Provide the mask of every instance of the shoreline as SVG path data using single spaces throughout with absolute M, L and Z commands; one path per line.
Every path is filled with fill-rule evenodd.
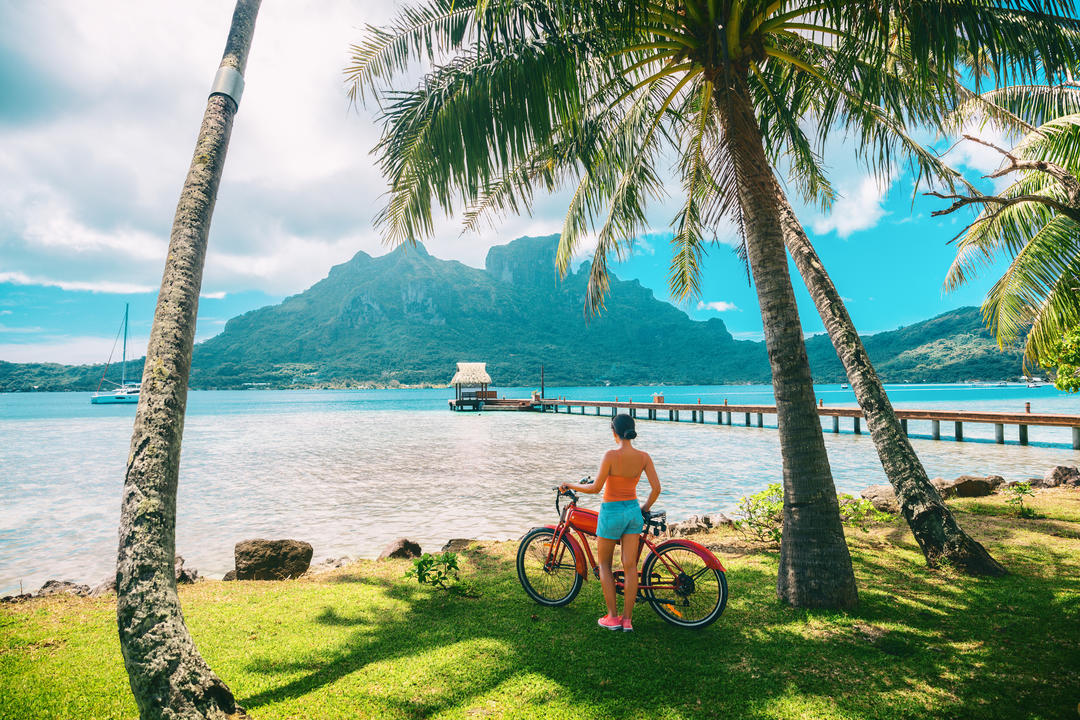
M 946 499 L 968 501 L 984 498 L 1001 499 L 1009 485 L 1015 485 L 1016 481 L 1007 484 L 1000 476 L 961 475 L 950 482 L 937 477 L 931 481 Z M 83 596 L 96 597 L 116 581 L 113 575 L 98 581 L 88 582 L 50 577 L 37 591 L 0 592 L 0 603 L 16 603 L 57 594 L 73 594 Z M 716 530 L 724 526 L 737 530 L 741 521 L 737 510 L 732 518 L 724 511 L 716 511 L 692 515 L 682 520 L 669 522 L 663 537 L 684 537 Z M 314 546 L 308 568 L 300 577 L 319 574 L 342 567 L 346 563 L 380 560 L 392 548 L 404 541 L 414 543 L 425 553 L 437 554 L 433 547 L 423 548 L 420 542 L 404 536 L 387 541 L 379 553 L 347 553 L 315 562 L 316 552 Z M 1056 466 L 1047 471 L 1044 478 L 1031 478 L 1029 482 L 1036 493 L 1068 498 L 1074 493 L 1080 496 L 1080 472 L 1075 468 Z M 866 501 L 876 510 L 889 516 L 893 524 L 903 520 L 895 497 L 889 485 L 870 485 L 857 496 L 838 492 L 841 505 L 850 501 Z M 455 551 L 472 543 L 506 543 L 519 539 L 532 528 L 527 528 L 509 536 L 482 536 L 473 538 L 447 537 L 445 541 L 435 540 L 434 545 L 440 548 L 438 552 Z M 200 574 L 197 568 L 185 568 L 185 559 L 178 553 L 176 568 L 178 583 L 210 581 L 223 582 L 231 572 Z M 970 486 L 972 481 L 985 484 L 985 488 L 973 494 L 962 491 L 958 495 L 956 488 L 963 483 Z M 1063 470 L 1074 477 L 1069 481 L 1047 486 L 1052 475 Z M 68 588 L 57 592 L 45 592 L 52 584 Z M 855 528 L 846 525 L 844 533 L 851 533 Z M 1071 495 L 1059 495 L 1060 490 Z M 239 540 L 236 545 L 249 541 Z

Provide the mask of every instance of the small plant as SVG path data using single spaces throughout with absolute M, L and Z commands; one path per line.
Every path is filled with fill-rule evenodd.
M 456 553 L 447 551 L 436 556 L 426 552 L 420 557 L 413 560 L 413 567 L 405 572 L 405 577 L 415 577 L 419 584 L 431 586 L 442 589 L 447 589 L 459 580 L 459 567 Z
M 1018 517 L 1025 518 L 1033 518 L 1038 516 L 1032 507 L 1024 507 L 1024 498 L 1034 496 L 1034 492 L 1028 482 L 1020 482 L 1005 488 L 1008 495 L 1007 503 L 1013 507 Z
M 770 484 L 765 490 L 740 499 L 737 512 L 740 519 L 736 521 L 736 527 L 760 541 L 779 545 L 782 536 L 783 516 L 783 493 L 780 484 Z
M 735 524 L 737 528 L 759 541 L 779 545 L 782 537 L 783 519 L 783 492 L 780 484 L 770 484 L 765 490 L 741 499 L 736 513 L 739 518 Z M 876 509 L 870 501 L 842 493 L 839 497 L 840 516 L 843 524 L 858 527 L 864 531 L 868 531 L 868 526 L 875 523 L 892 522 L 892 516 Z
M 894 517 L 887 513 L 880 511 L 868 500 L 855 497 L 849 494 L 840 494 L 839 499 L 839 507 L 841 519 L 844 525 L 857 527 L 865 532 L 869 531 L 869 526 L 876 523 L 890 522 Z

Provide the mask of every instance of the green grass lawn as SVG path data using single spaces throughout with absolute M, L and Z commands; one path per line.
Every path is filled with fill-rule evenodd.
M 775 598 L 776 555 L 722 532 L 697 538 L 718 548 L 729 574 L 730 603 L 718 622 L 701 632 L 668 627 L 645 605 L 635 615 L 635 634 L 610 633 L 595 626 L 603 607 L 597 582 L 590 580 L 571 606 L 549 610 L 527 600 L 512 568 L 515 543 L 481 543 L 463 553 L 465 572 L 480 594 L 472 599 L 423 588 L 402 576 L 409 563 L 361 561 L 319 579 L 280 582 L 202 583 L 180 589 L 185 617 L 201 651 L 255 718 L 694 718 L 1077 718 L 1080 681 L 1080 491 L 1040 491 L 1035 504 L 1047 519 L 1019 520 L 1002 514 L 1003 498 L 954 502 L 962 523 L 1013 571 L 1007 579 L 981 580 L 928 570 L 903 523 L 847 531 L 862 601 L 855 613 L 811 612 L 783 608 Z M 0 718 L 136 718 L 118 647 L 112 597 L 98 599 L 56 598 L 0 608 Z

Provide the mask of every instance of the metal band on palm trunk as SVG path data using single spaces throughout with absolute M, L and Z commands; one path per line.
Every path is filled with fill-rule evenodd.
M 220 66 L 217 72 L 210 92 L 210 96 L 217 95 L 223 95 L 230 98 L 238 108 L 244 87 L 244 79 L 242 74 L 234 68 L 230 66 Z

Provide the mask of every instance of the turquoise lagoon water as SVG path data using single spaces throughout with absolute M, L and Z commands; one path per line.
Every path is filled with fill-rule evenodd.
M 375 555 L 385 543 L 404 534 L 436 551 L 449 537 L 515 538 L 530 526 L 554 520 L 552 486 L 594 473 L 602 453 L 612 445 L 606 419 L 588 415 L 521 413 L 450 413 L 445 405 L 453 390 L 191 392 L 186 426 L 178 503 L 177 551 L 204 575 L 219 576 L 231 568 L 234 542 L 255 537 L 306 539 L 315 546 L 315 558 Z M 120 493 L 135 407 L 91 405 L 87 393 L 0 394 L 0 593 L 37 588 L 49 577 L 95 583 L 110 574 L 115 558 Z M 674 520 L 696 513 L 732 509 L 740 497 L 778 479 L 780 465 L 776 430 L 708 424 L 641 422 L 638 445 L 653 453 L 665 488 L 659 506 Z M 1080 464 L 1080 453 L 1071 449 L 1069 429 L 1030 428 L 1031 446 L 1016 445 L 1016 427 L 1007 428 L 1009 445 L 994 445 L 992 426 L 965 425 L 965 443 L 951 440 L 952 424 L 942 424 L 943 441 L 929 440 L 929 423 L 911 423 L 912 440 L 930 475 L 995 474 L 1018 480 L 1041 474 L 1053 464 Z M 1049 388 L 923 385 L 888 387 L 896 406 L 1022 412 L 1027 401 L 1035 412 L 1080 413 L 1080 399 Z M 770 386 L 547 388 L 549 398 L 646 400 L 659 389 L 669 401 L 716 403 L 772 403 Z M 885 480 L 869 435 L 855 436 L 847 419 L 840 435 L 824 434 L 838 490 L 852 493 Z M 826 405 L 855 405 L 854 394 L 835 385 L 816 388 Z M 508 397 L 526 397 L 532 388 L 499 390 Z

